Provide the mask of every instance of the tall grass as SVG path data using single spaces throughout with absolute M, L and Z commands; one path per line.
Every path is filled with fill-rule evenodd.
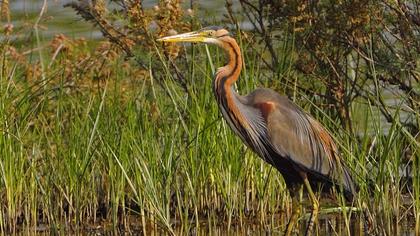
M 22 231 L 31 232 L 46 224 L 51 231 L 76 231 L 100 227 L 104 230 L 140 230 L 146 235 L 161 229 L 169 234 L 198 232 L 211 232 L 221 225 L 229 230 L 256 224 L 271 232 L 282 232 L 291 212 L 291 203 L 281 175 L 251 152 L 231 131 L 221 117 L 213 97 L 211 76 L 216 67 L 224 63 L 221 51 L 212 47 L 187 47 L 186 60 L 177 62 L 182 65 L 187 83 L 187 93 L 172 76 L 172 71 L 164 58 L 149 60 L 162 65 L 162 73 L 147 72 L 148 77 L 129 78 L 123 59 L 117 59 L 110 64 L 113 73 L 87 88 L 83 71 L 70 87 L 65 66 L 52 58 L 43 57 L 51 66 L 33 81 L 28 80 L 23 69 L 3 51 L 0 64 L 1 127 L 0 150 L 0 229 L 2 233 Z M 419 147 L 418 137 L 413 137 L 397 122 L 385 131 L 376 111 L 368 104 L 359 104 L 353 113 L 362 110 L 354 119 L 360 119 L 361 131 L 356 135 L 345 133 L 338 126 L 338 121 L 330 118 L 322 108 L 316 106 L 316 98 L 307 98 L 295 89 L 296 79 L 285 59 L 280 79 L 266 80 L 258 56 L 250 45 L 241 44 L 246 64 L 237 87 L 243 94 L 259 86 L 274 86 L 278 91 L 291 90 L 296 101 L 308 110 L 329 129 L 336 139 L 343 153 L 343 158 L 355 174 L 361 188 L 359 204 L 367 202 L 381 233 L 391 234 L 404 230 L 399 228 L 402 219 L 415 217 L 418 230 L 420 201 L 419 152 L 412 153 L 412 182 L 407 182 L 400 172 L 407 147 Z M 344 232 L 350 232 L 349 220 L 356 213 L 346 212 L 333 221 L 346 221 L 347 227 Z M 285 42 L 283 54 L 294 52 L 293 42 Z M 339 231 L 344 229 L 332 227 Z

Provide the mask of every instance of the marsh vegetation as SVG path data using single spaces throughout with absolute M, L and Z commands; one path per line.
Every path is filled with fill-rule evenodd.
M 358 199 L 353 206 L 358 209 L 365 202 L 373 219 L 373 230 L 379 234 L 420 234 L 420 77 L 419 2 L 415 0 L 405 1 L 318 1 L 240 1 L 234 4 L 222 0 L 224 14 L 215 19 L 203 17 L 209 9 L 203 9 L 199 2 L 160 1 L 151 7 L 144 7 L 141 0 L 81 1 L 67 3 L 66 8 L 78 13 L 74 27 L 91 25 L 102 37 L 72 36 L 64 33 L 51 34 L 45 26 L 55 20 L 49 16 L 46 0 L 34 14 L 15 14 L 8 1 L 1 1 L 0 85 L 0 233 L 33 232 L 123 231 L 161 234 L 283 232 L 291 211 L 291 202 L 281 175 L 251 152 L 233 133 L 221 118 L 212 90 L 212 75 L 224 62 L 224 54 L 216 48 L 156 43 L 157 37 L 194 30 L 206 25 L 223 25 L 231 29 L 241 46 L 245 65 L 237 85 L 239 93 L 247 93 L 258 87 L 269 87 L 286 95 L 319 120 L 333 135 L 360 188 Z M 319 234 L 362 234 L 364 217 L 357 211 L 334 212 L 341 206 L 338 200 L 323 199 L 321 204 L 326 210 L 316 227 Z

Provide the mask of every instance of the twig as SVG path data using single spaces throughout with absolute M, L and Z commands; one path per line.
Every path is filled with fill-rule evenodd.
M 33 27 L 35 32 L 36 39 L 38 48 L 41 48 L 38 27 L 39 29 L 39 23 L 43 15 L 46 10 L 47 6 L 47 0 L 44 0 L 43 3 L 41 10 L 37 19 Z M 46 82 L 45 81 L 46 76 L 45 75 L 45 69 L 44 62 L 41 49 L 40 51 L 39 49 L 39 58 L 41 66 L 41 71 L 42 81 Z M 43 88 L 46 84 L 47 83 L 42 83 Z

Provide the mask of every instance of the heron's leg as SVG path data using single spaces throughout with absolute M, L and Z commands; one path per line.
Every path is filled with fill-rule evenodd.
M 305 235 L 311 235 L 313 227 L 318 215 L 319 205 L 318 200 L 312 190 L 311 184 L 309 183 L 308 176 L 307 177 L 306 173 L 301 173 L 302 178 L 306 188 L 308 192 L 309 197 L 312 203 L 312 210 L 310 218 L 309 216 L 308 227 L 307 226 L 306 231 Z
M 312 234 L 312 230 L 315 222 L 317 218 L 319 207 L 319 203 L 314 193 L 313 192 L 308 179 L 306 175 L 305 175 L 303 179 L 304 180 L 304 184 L 307 189 L 309 196 L 310 199 L 312 203 L 312 210 L 306 231 L 305 235 L 308 236 Z
M 294 193 L 291 193 L 292 197 L 292 215 L 290 218 L 286 228 L 285 234 L 286 236 L 290 236 L 296 224 L 301 213 L 301 205 L 299 199 L 303 190 L 303 185 L 299 185 L 298 188 L 298 194 Z

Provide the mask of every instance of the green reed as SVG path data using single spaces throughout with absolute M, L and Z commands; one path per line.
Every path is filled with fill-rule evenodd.
M 175 61 L 184 69 L 187 91 L 180 87 L 164 57 L 149 59 L 155 63 L 161 63 L 163 69 L 158 73 L 149 72 L 147 78 L 129 78 L 122 65 L 124 61 L 119 59 L 112 63 L 113 74 L 92 85 L 93 89 L 81 89 L 85 79 L 82 72 L 73 86 L 68 86 L 63 64 L 53 61 L 52 56 L 45 52 L 44 63 L 50 63 L 36 83 L 28 81 L 22 68 L 5 54 L 1 54 L 0 89 L 1 102 L 0 113 L 2 135 L 0 139 L 0 232 L 34 231 L 40 224 L 46 224 L 51 231 L 79 231 L 100 224 L 107 230 L 136 229 L 148 234 L 159 229 L 171 234 L 210 230 L 222 225 L 228 229 L 255 224 L 275 232 L 282 232 L 291 212 L 290 199 L 280 174 L 253 154 L 233 133 L 221 117 L 212 92 L 212 75 L 216 67 L 223 64 L 223 55 L 217 48 L 187 47 L 186 60 Z M 247 45 L 241 43 L 246 63 L 237 87 L 243 94 L 259 86 L 273 87 L 279 91 L 292 91 L 293 99 L 323 123 L 334 136 L 339 145 L 346 163 L 355 174 L 361 189 L 356 208 L 366 201 L 380 229 L 389 234 L 398 230 L 398 222 L 405 217 L 415 216 L 418 229 L 420 200 L 419 152 L 412 153 L 413 183 L 406 183 L 398 170 L 404 163 L 402 151 L 410 147 L 419 147 L 418 138 L 414 137 L 398 123 L 393 124 L 385 131 L 377 111 L 368 104 L 355 104 L 354 113 L 361 131 L 353 134 L 343 131 L 322 107 L 316 106 L 316 99 L 307 97 L 296 89 L 297 78 L 293 73 L 286 58 L 279 74 L 269 81 L 256 52 Z M 339 229 L 349 234 L 350 220 L 357 212 L 343 211 L 342 216 L 348 229 Z M 284 42 L 283 53 L 293 53 L 293 42 Z M 345 205 L 337 200 L 336 207 Z

